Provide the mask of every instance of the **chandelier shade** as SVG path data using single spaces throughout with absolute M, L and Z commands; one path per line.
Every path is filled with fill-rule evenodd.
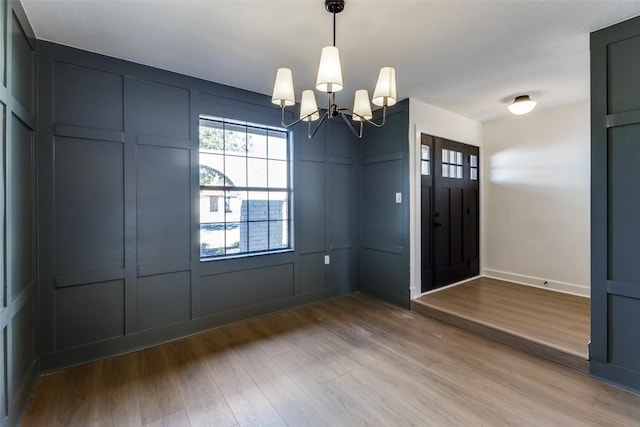
M 395 70 L 393 67 L 383 67 L 380 71 L 377 83 L 375 89 L 372 101 L 373 104 L 379 106 L 392 106 L 396 104 L 397 98 Z
M 283 106 L 290 106 L 295 105 L 295 99 L 292 72 L 289 68 L 279 68 L 277 71 L 272 98 L 272 103 Z
M 337 47 L 333 46 L 327 46 L 322 49 L 320 64 L 318 70 L 316 85 L 316 89 L 323 92 L 330 93 L 338 92 L 343 89 L 343 84 L 340 60 L 339 51 Z
M 395 69 L 391 67 L 384 67 L 380 70 L 373 97 L 370 102 L 369 93 L 365 88 L 355 91 L 353 110 L 341 107 L 336 102 L 336 92 L 343 90 L 343 82 L 339 50 L 336 46 L 336 15 L 344 10 L 345 0 L 324 0 L 325 8 L 333 17 L 333 45 L 324 47 L 321 52 L 320 63 L 318 69 L 315 89 L 328 95 L 328 107 L 319 109 L 313 90 L 303 90 L 301 100 L 299 118 L 291 123 L 285 125 L 285 107 L 295 105 L 295 95 L 293 83 L 292 71 L 288 68 L 278 68 L 271 101 L 281 107 L 281 124 L 283 128 L 287 129 L 301 122 L 308 122 L 308 137 L 312 138 L 324 122 L 339 117 L 345 122 L 353 134 L 358 138 L 362 138 L 363 130 L 363 124 L 367 123 L 378 128 L 382 127 L 386 122 L 387 108 L 396 104 L 397 100 L 397 95 Z M 374 123 L 371 102 L 376 105 L 382 107 L 382 118 L 380 123 Z M 313 131 L 310 122 L 320 120 Z M 359 133 L 351 122 L 352 122 L 359 123 Z
M 302 91 L 300 111 L 300 120 L 308 122 L 318 120 L 320 116 L 314 92 L 311 89 Z
M 355 94 L 352 119 L 354 121 L 372 120 L 373 116 L 369 99 L 368 91 L 366 89 L 356 90 Z

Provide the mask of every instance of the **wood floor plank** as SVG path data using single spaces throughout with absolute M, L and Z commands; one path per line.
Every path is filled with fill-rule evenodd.
M 175 392 L 178 388 L 176 373 L 166 357 L 163 346 L 157 346 L 135 353 L 137 365 L 137 378 L 133 378 L 138 387 L 138 400 L 141 419 L 143 425 L 158 421 L 184 409 L 185 409 L 180 394 Z
M 182 409 L 182 410 L 166 416 L 144 425 L 146 427 L 189 427 L 191 426 L 188 415 L 186 410 Z
M 210 355 L 204 352 L 198 352 L 198 347 L 190 342 L 193 338 L 168 343 L 164 347 L 168 360 L 176 373 L 178 388 L 191 425 L 195 427 L 213 426 L 228 427 L 237 425 L 237 421 L 206 365 L 202 361 Z
M 24 425 L 43 426 L 63 426 L 88 424 L 92 418 L 90 400 L 93 396 L 91 392 L 93 383 L 96 379 L 98 365 L 97 363 L 66 370 L 58 374 L 42 376 L 32 399 L 31 407 L 35 407 L 36 413 L 32 414 L 28 412 L 24 419 Z
M 593 378 L 476 335 L 362 295 L 353 295 L 228 326 L 153 348 L 55 373 L 41 378 L 23 422 L 24 426 L 76 425 L 81 426 L 188 426 L 213 425 L 230 426 L 284 425 L 379 426 L 459 426 L 463 425 L 512 426 L 640 426 L 640 396 L 598 381 Z
M 303 389 L 299 387 L 277 367 L 275 363 L 262 351 L 260 344 L 260 335 L 256 336 L 255 331 L 245 325 L 239 325 L 234 330 L 235 334 L 240 334 L 243 339 L 243 344 L 232 349 L 233 353 L 284 420 L 289 426 L 329 426 L 334 425 L 319 409 L 315 403 L 309 398 Z
M 230 340 L 224 329 L 219 329 L 193 337 L 192 341 L 201 351 L 214 356 L 205 358 L 205 363 L 233 413 L 240 426 L 286 426 L 285 422 L 244 368 L 233 354 L 231 350 L 236 343 Z
M 98 370 L 96 375 L 97 379 L 93 386 L 93 390 L 89 393 L 91 397 L 91 406 L 93 417 L 93 425 L 133 427 L 141 424 L 139 405 L 138 383 L 131 378 L 136 378 L 136 364 L 137 354 L 133 353 L 100 361 L 95 364 Z

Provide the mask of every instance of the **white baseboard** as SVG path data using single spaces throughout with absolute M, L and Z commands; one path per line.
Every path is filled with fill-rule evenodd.
M 552 290 L 569 294 L 586 297 L 590 298 L 590 288 L 587 286 L 557 281 L 514 273 L 491 269 L 483 268 L 483 276 L 512 282 L 529 286 Z

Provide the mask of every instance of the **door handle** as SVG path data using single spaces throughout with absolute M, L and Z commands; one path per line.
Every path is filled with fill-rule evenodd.
M 435 228 L 436 227 L 437 228 L 442 226 L 444 224 L 442 224 L 438 222 L 434 222 L 433 224 Z

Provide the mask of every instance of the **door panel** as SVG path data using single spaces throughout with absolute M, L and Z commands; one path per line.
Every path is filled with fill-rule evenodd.
M 464 246 L 465 238 L 464 227 L 467 217 L 465 210 L 466 184 L 464 169 L 465 164 L 464 145 L 439 138 L 435 138 L 435 156 L 436 162 L 434 182 L 436 196 L 434 210 L 435 219 L 434 224 L 434 250 L 436 254 L 435 273 L 435 287 L 439 287 L 462 280 L 468 276 L 467 267 L 464 256 Z
M 468 220 L 465 224 L 465 259 L 469 261 L 470 276 L 474 276 L 479 274 L 479 232 L 480 228 L 479 219 L 479 190 L 472 188 L 467 191 L 468 213 Z
M 421 221 L 421 234 L 422 238 L 421 251 L 422 292 L 425 292 L 433 287 L 433 277 L 432 229 L 433 220 L 432 211 L 432 188 L 423 186 L 421 192 L 422 196 L 421 205 L 422 216 Z

